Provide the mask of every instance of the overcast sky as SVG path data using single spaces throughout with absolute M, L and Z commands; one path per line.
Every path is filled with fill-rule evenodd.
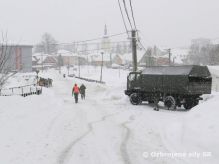
M 22 42 L 32 44 L 39 42 L 42 34 L 45 32 L 49 32 L 60 42 L 69 42 L 99 37 L 103 35 L 104 24 L 107 24 L 108 28 L 109 34 L 119 33 L 125 31 L 119 9 L 117 0 L 0 0 L 0 31 L 8 31 L 9 39 L 15 42 Z M 141 37 L 145 47 L 153 45 L 173 47 L 180 46 L 189 45 L 191 39 L 200 37 L 211 38 L 219 38 L 219 0 L 132 0 L 137 27 L 141 32 Z

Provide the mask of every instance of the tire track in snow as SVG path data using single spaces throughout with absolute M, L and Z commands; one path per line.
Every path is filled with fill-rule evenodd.
M 58 164 L 64 164 L 66 161 L 68 157 L 70 152 L 75 145 L 77 143 L 85 137 L 92 131 L 92 126 L 90 122 L 88 125 L 88 129 L 84 134 L 80 136 L 76 139 L 68 146 L 67 146 L 61 154 L 58 159 Z
M 55 123 L 58 119 L 60 117 L 63 115 L 62 111 L 61 111 L 57 114 L 56 115 L 51 121 L 47 129 L 46 139 L 47 138 L 50 136 L 50 133 Z
M 127 121 L 121 124 L 122 128 L 125 129 L 126 132 L 123 140 L 120 146 L 120 150 L 122 158 L 123 158 L 124 164 L 131 164 L 130 158 L 128 152 L 127 148 L 127 144 L 129 140 L 131 132 L 131 131 L 126 125 L 126 124 L 131 123 L 134 118 L 135 117 L 131 116 L 129 121 Z
M 93 125 L 104 121 L 108 118 L 118 114 L 122 112 L 117 112 L 115 113 L 103 116 L 100 120 L 91 122 L 87 124 L 88 129 L 85 133 L 80 136 L 72 142 L 65 148 L 61 154 L 58 159 L 58 164 L 65 164 L 68 159 L 69 156 L 71 151 L 76 144 L 78 143 L 90 133 L 92 132 L 94 128 L 93 129 Z

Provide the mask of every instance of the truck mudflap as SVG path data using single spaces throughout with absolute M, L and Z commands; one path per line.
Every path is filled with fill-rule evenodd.
M 203 98 L 201 97 L 199 97 L 195 100 L 203 100 Z
M 193 100 L 199 101 L 204 99 L 201 97 L 197 97 L 193 99 Z M 186 103 L 186 98 L 185 98 L 179 102 L 182 104 Z

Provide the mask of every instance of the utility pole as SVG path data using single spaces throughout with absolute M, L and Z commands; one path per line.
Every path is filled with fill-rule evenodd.
M 70 57 L 68 55 L 68 67 L 67 65 L 68 73 L 68 77 L 69 75 L 70 63 Z
M 147 65 L 152 66 L 152 49 L 150 49 L 152 48 L 148 49 L 149 56 L 149 60 L 148 58 L 149 64 Z
M 59 74 L 61 74 L 61 67 L 62 61 L 61 63 L 62 58 L 61 54 L 59 54 L 58 59 L 58 64 L 59 70 Z
M 85 54 L 87 55 L 87 69 L 89 75 L 89 59 L 88 54 L 90 53 Z
M 103 63 L 103 52 L 101 52 L 101 59 L 102 57 L 101 64 L 101 71 L 100 78 L 100 82 L 102 82 L 102 75 Z
M 41 51 L 41 68 L 43 73 L 43 61 L 44 63 L 43 57 L 43 53 Z
M 169 67 L 171 64 L 171 49 L 169 48 L 170 49 L 166 49 L 168 50 L 169 58 Z
M 176 57 L 173 57 L 173 65 L 175 65 L 175 61 Z
M 78 68 L 79 72 L 78 70 L 79 75 L 78 75 L 80 79 L 80 63 L 79 52 L 78 54 Z
M 137 51 L 136 40 L 137 42 L 136 35 L 136 31 L 134 30 L 132 30 L 131 34 L 132 32 L 132 52 L 133 66 L 133 71 L 137 71 Z

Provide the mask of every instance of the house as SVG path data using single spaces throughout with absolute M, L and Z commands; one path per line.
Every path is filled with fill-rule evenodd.
M 58 60 L 57 62 L 57 57 L 56 56 L 48 55 L 48 57 L 47 55 L 43 61 L 43 64 L 46 65 L 51 65 L 53 67 L 57 66 Z
M 169 65 L 169 54 L 166 48 L 159 48 L 155 47 L 152 49 L 148 49 L 141 59 L 139 63 L 139 65 L 144 66 L 160 66 Z M 189 51 L 189 49 L 187 48 L 173 48 L 172 50 L 171 48 L 170 64 L 173 65 L 178 65 L 183 64 L 188 55 Z
M 174 64 L 178 65 L 183 64 L 185 64 L 185 60 L 186 60 L 189 54 L 189 48 L 174 48 L 172 49 L 171 50 L 171 60 Z
M 112 63 L 118 65 L 124 65 L 125 63 L 125 61 L 124 61 L 122 56 L 117 54 L 113 56 Z
M 63 65 L 78 65 L 80 62 L 80 65 L 83 65 L 88 63 L 87 60 L 88 56 L 82 55 L 77 53 L 73 53 L 69 51 L 65 50 L 60 50 L 57 52 L 57 56 L 61 56 L 63 61 Z
M 38 70 L 46 69 L 48 68 L 52 68 L 56 67 L 58 63 L 57 62 L 57 56 L 45 54 L 39 53 L 35 53 L 34 55 L 33 53 L 32 59 L 32 63 L 33 63 L 32 67 L 33 71 Z
M 93 53 L 89 54 L 89 61 L 91 65 L 100 66 L 102 65 L 102 62 L 104 66 L 109 66 L 107 67 L 111 66 L 112 62 L 112 57 L 109 53 L 97 52 L 95 53 Z
M 161 56 L 156 58 L 156 63 L 155 61 L 156 65 L 157 66 L 168 66 L 169 64 L 169 58 L 165 56 Z
M 139 62 L 139 66 L 142 66 L 140 67 L 145 66 L 155 66 L 156 61 L 156 57 L 144 55 L 140 60 Z
M 34 66 L 38 64 L 39 60 L 36 56 L 32 56 L 32 66 Z
M 5 55 L 1 53 L 3 53 L 5 52 L 8 59 L 6 62 L 5 67 L 10 69 L 11 70 L 21 72 L 31 72 L 32 70 L 32 50 L 33 46 L 29 45 L 2 45 L 0 48 L 1 55 Z

